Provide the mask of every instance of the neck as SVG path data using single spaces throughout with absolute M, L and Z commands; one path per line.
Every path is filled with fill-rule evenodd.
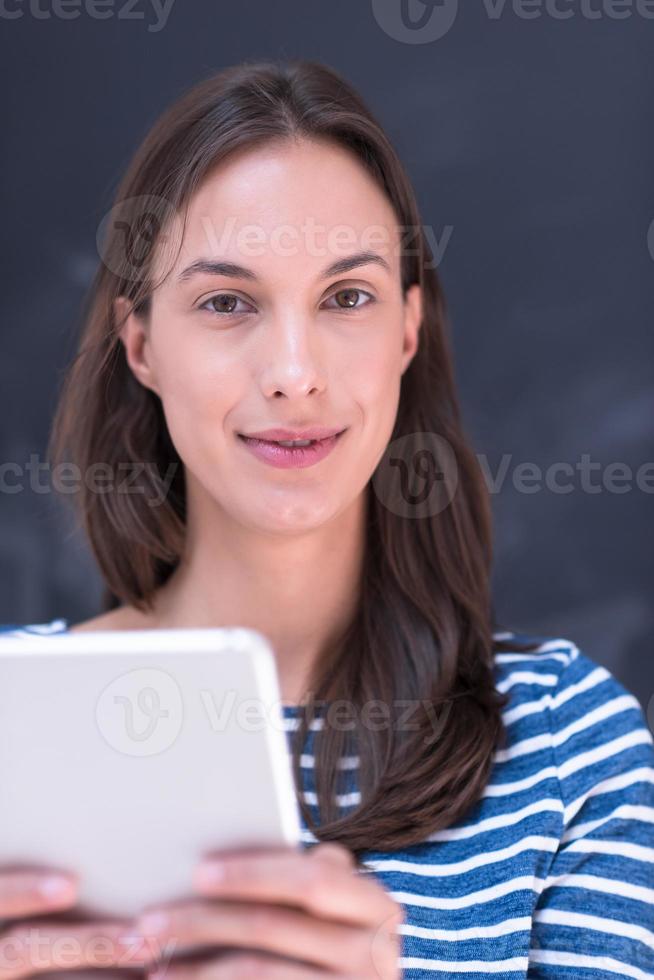
M 189 506 L 185 552 L 175 572 L 157 592 L 153 613 L 154 625 L 161 628 L 242 626 L 258 630 L 268 639 L 275 654 L 282 701 L 288 704 L 301 703 L 308 689 L 312 669 L 350 622 L 358 600 L 365 535 L 365 494 L 361 494 L 351 506 L 327 523 L 307 532 L 265 533 L 227 519 L 211 501 L 209 519 Z

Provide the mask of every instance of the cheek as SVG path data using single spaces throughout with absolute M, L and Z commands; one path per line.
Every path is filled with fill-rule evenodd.
M 346 380 L 348 393 L 354 401 L 358 403 L 363 413 L 365 425 L 369 432 L 387 431 L 391 428 L 396 414 L 401 376 L 401 355 L 395 346 L 387 342 L 368 343 L 356 356 L 349 358 L 343 370 L 342 378 Z
M 161 374 L 161 393 L 169 429 L 174 443 L 183 456 L 185 450 L 206 446 L 207 440 L 215 448 L 226 427 L 225 420 L 231 410 L 243 396 L 244 383 L 242 368 L 223 357 L 216 357 L 214 353 L 199 349 L 177 352 L 175 357 Z
M 394 355 L 392 358 L 385 349 L 373 349 L 368 350 L 355 362 L 348 366 L 347 370 L 350 376 L 356 378 L 356 387 L 368 400 L 378 398 L 389 385 L 393 384 L 398 373 L 397 359 Z

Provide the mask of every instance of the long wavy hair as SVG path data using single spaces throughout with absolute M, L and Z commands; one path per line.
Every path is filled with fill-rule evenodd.
M 494 687 L 494 657 L 499 650 L 531 649 L 499 634 L 490 594 L 492 548 L 490 499 L 481 469 L 464 433 L 457 397 L 443 295 L 410 182 L 387 136 L 355 90 L 329 66 L 305 60 L 245 62 L 211 75 L 185 92 L 151 127 L 120 182 L 104 232 L 100 261 L 86 301 L 78 350 L 63 381 L 47 451 L 53 463 L 74 462 L 84 472 L 99 462 L 113 468 L 133 464 L 134 493 L 93 492 L 84 484 L 76 498 L 78 514 L 103 578 L 105 611 L 125 603 L 145 611 L 180 560 L 186 535 L 185 471 L 169 434 L 159 397 L 137 381 L 127 363 L 114 304 L 116 297 L 127 296 L 137 316 L 149 316 L 155 253 L 172 214 L 185 216 L 191 197 L 210 171 L 237 150 L 304 138 L 329 142 L 351 150 L 391 202 L 400 227 L 413 230 L 411 247 L 401 252 L 402 289 L 418 282 L 424 299 L 418 350 L 402 378 L 399 405 L 391 441 L 416 434 L 435 434 L 449 449 L 457 474 L 456 490 L 446 506 L 413 520 L 371 489 L 378 471 L 366 488 L 366 541 L 358 606 L 349 627 L 317 665 L 292 743 L 293 768 L 300 809 L 317 839 L 339 841 L 354 853 L 406 847 L 462 818 L 479 799 L 489 779 L 494 750 L 505 743 L 502 711 L 509 698 Z M 338 801 L 340 758 L 352 749 L 359 756 L 359 800 L 343 814 Z M 304 797 L 300 757 L 309 731 L 314 737 L 315 818 Z M 336 701 L 350 706 L 352 725 L 311 725 L 325 705 Z M 382 701 L 391 709 L 384 725 L 364 722 L 364 706 Z M 161 474 L 175 473 L 157 507 L 147 501 L 162 490 Z

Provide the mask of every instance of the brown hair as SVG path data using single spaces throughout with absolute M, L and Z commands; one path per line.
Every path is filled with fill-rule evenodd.
M 489 497 L 482 472 L 464 434 L 456 393 L 442 291 L 408 177 L 387 137 L 360 97 L 335 71 L 317 62 L 243 62 L 211 76 L 191 88 L 157 120 L 136 153 L 116 193 L 113 212 L 122 218 L 108 223 L 100 262 L 87 301 L 79 350 L 67 374 L 55 416 L 49 451 L 54 461 L 68 459 L 84 470 L 95 463 L 148 462 L 135 479 L 144 493 L 92 493 L 84 486 L 78 497 L 81 520 L 106 585 L 105 609 L 123 602 L 144 610 L 180 560 L 185 534 L 185 471 L 169 435 L 159 397 L 136 380 L 125 358 L 114 310 L 116 296 L 127 296 L 138 315 L 148 316 L 154 251 L 169 214 L 182 214 L 207 173 L 234 151 L 290 139 L 323 140 L 349 148 L 384 191 L 402 227 L 416 231 L 411 248 L 401 253 L 401 274 L 404 293 L 413 282 L 423 287 L 423 317 L 418 350 L 402 378 L 399 407 L 392 439 L 416 433 L 435 433 L 451 447 L 459 483 L 450 502 L 436 514 L 413 519 L 398 515 L 367 487 L 367 535 L 360 598 L 354 620 L 316 673 L 293 740 L 293 759 L 298 801 L 308 825 L 319 840 L 337 840 L 354 851 L 404 848 L 466 815 L 488 782 L 494 750 L 504 743 L 502 712 L 509 698 L 495 689 L 493 673 L 495 652 L 531 648 L 495 638 L 496 623 L 490 598 L 491 518 Z M 315 733 L 315 783 L 320 819 L 318 826 L 303 796 L 300 756 L 315 711 L 340 699 L 352 708 L 352 727 L 327 724 Z M 358 753 L 361 802 L 345 815 L 337 813 L 338 761 L 346 749 Z M 362 708 L 373 700 L 398 709 L 398 718 L 382 726 L 363 723 Z M 150 252 L 138 261 L 126 247 L 125 229 L 149 240 Z M 148 506 L 147 497 L 161 490 L 160 476 L 174 467 L 175 476 L 159 507 Z M 408 706 L 413 706 L 408 727 L 399 723 Z M 434 711 L 444 723 L 434 740 Z M 143 200 L 148 200 L 147 229 L 143 225 Z

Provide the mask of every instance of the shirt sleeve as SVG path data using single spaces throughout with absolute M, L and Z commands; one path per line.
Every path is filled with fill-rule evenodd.
M 654 742 L 641 705 L 608 671 L 575 648 L 569 663 L 564 667 L 550 705 L 552 741 L 564 809 L 561 840 L 534 908 L 527 980 L 605 980 L 654 978 Z

